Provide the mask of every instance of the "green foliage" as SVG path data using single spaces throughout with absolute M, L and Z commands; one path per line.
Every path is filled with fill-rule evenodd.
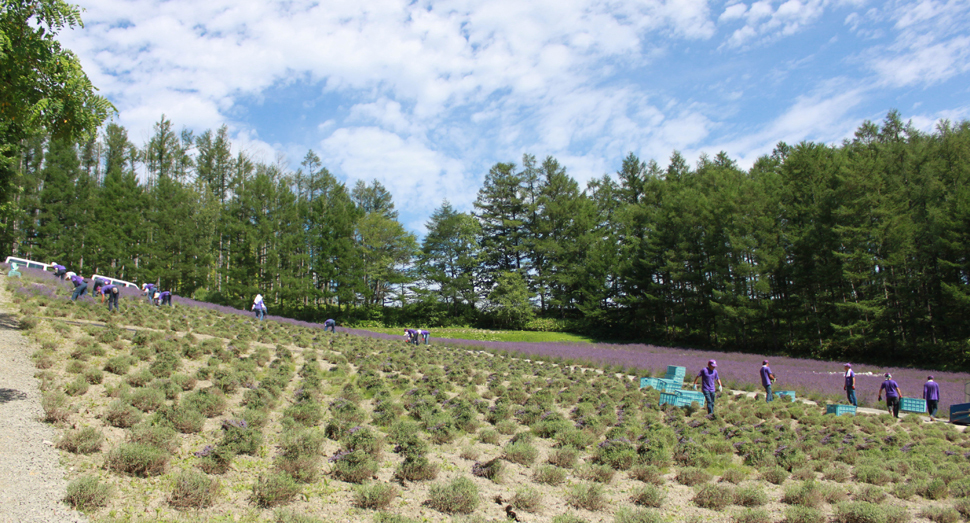
M 474 482 L 464 477 L 459 477 L 448 483 L 431 485 L 429 492 L 429 499 L 425 502 L 434 509 L 447 514 L 470 514 L 476 509 L 480 502 L 480 498 L 478 489 Z
M 834 521 L 837 523 L 905 523 L 910 520 L 910 516 L 905 508 L 889 505 L 882 505 L 862 501 L 858 502 L 853 502 L 841 503 L 835 506 Z
M 718 511 L 722 510 L 734 502 L 735 495 L 733 486 L 721 483 L 710 483 L 702 486 L 697 492 L 693 499 L 694 503 L 701 507 Z
M 173 507 L 180 508 L 202 509 L 212 506 L 221 489 L 220 482 L 216 479 L 207 477 L 206 475 L 191 471 L 186 471 L 179 474 L 175 481 L 175 485 L 168 501 Z
M 110 470 L 135 476 L 146 477 L 159 475 L 163 473 L 168 463 L 169 455 L 166 451 L 157 447 L 140 443 L 124 443 L 110 451 L 106 457 L 105 466 Z
M 603 486 L 598 483 L 579 483 L 571 487 L 566 496 L 566 503 L 573 507 L 593 511 L 598 511 L 604 508 L 607 502 Z
M 359 508 L 375 510 L 385 510 L 393 501 L 398 493 L 396 488 L 392 485 L 381 483 L 374 483 L 369 485 L 363 485 L 355 487 L 353 501 L 354 505 Z
M 301 492 L 301 488 L 289 475 L 282 473 L 277 474 L 272 474 L 262 475 L 258 477 L 252 489 L 251 499 L 253 503 L 262 508 L 268 508 L 288 503 Z
M 97 476 L 82 476 L 69 482 L 67 486 L 64 501 L 77 510 L 86 511 L 105 506 L 111 493 L 110 486 L 101 482 Z

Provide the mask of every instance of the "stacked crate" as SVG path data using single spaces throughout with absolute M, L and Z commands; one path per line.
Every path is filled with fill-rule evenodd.
M 706 404 L 702 394 L 700 397 L 695 396 L 696 393 L 692 393 L 689 391 L 678 391 L 669 393 L 665 392 L 661 394 L 659 405 L 669 404 L 678 407 L 685 407 L 689 406 L 693 403 L 698 403 L 702 407 Z

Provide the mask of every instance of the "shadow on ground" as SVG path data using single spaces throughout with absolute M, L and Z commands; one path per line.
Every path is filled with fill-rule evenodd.
M 27 397 L 26 393 L 18 390 L 6 388 L 0 388 L 0 404 L 4 404 L 13 401 L 25 400 Z
M 0 329 L 19 330 L 19 321 L 14 314 L 6 313 L 0 313 Z

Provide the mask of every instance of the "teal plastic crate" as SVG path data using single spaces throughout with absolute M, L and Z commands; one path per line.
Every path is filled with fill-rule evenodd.
M 703 393 L 699 391 L 681 390 L 678 392 L 679 396 L 692 399 L 703 403 L 705 400 Z
M 640 388 L 651 387 L 655 389 L 661 389 L 659 384 L 660 378 L 655 378 L 645 377 L 640 379 Z
M 674 380 L 678 380 L 682 381 L 686 374 L 686 368 L 678 366 L 668 366 L 665 377 L 667 379 Z
M 680 393 L 666 393 L 661 393 L 659 405 L 669 404 L 678 407 L 686 407 L 694 403 L 698 403 L 702 408 L 705 404 L 703 397 L 699 398 L 685 396 Z
M 665 379 L 659 379 L 658 382 L 657 389 L 663 392 L 672 392 L 681 390 L 683 385 L 683 380 Z
M 796 395 L 795 391 L 778 391 L 773 393 L 775 396 L 786 397 L 790 402 L 794 402 L 795 400 Z
M 908 398 L 904 397 L 900 399 L 900 410 L 908 412 L 919 413 L 926 413 L 926 400 L 919 398 Z
M 856 415 L 856 407 L 851 405 L 833 404 L 828 404 L 826 414 L 845 415 Z

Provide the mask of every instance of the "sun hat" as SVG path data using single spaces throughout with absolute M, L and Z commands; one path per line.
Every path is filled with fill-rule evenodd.
M 852 368 L 851 367 L 853 366 L 849 363 L 844 363 L 844 367 Z
M 708 361 L 708 365 L 712 367 L 717 367 L 717 364 L 715 360 L 712 359 Z

